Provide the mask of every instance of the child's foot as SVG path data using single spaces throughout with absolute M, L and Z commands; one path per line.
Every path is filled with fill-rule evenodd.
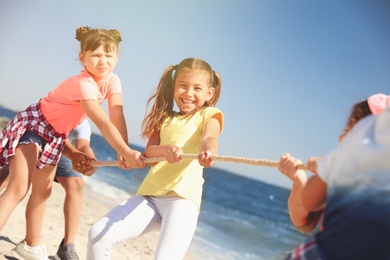
M 45 247 L 41 245 L 39 245 L 36 247 L 32 247 L 28 246 L 24 240 L 17 244 L 16 246 L 11 252 L 12 255 L 19 258 L 29 260 L 48 260 L 47 252 Z
M 57 254 L 55 257 L 56 260 L 79 260 L 79 258 L 75 249 L 75 247 L 73 243 L 70 243 L 65 246 L 63 245 L 64 241 L 63 239 L 58 249 Z

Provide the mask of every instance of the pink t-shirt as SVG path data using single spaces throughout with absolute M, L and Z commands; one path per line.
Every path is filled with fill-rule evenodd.
M 82 100 L 95 100 L 100 104 L 111 95 L 122 93 L 120 78 L 114 73 L 109 74 L 100 89 L 97 84 L 87 70 L 83 69 L 80 74 L 67 79 L 58 86 L 45 97 L 41 99 L 41 109 L 43 114 L 56 131 L 59 133 L 67 134 L 74 128 L 87 116 L 80 102 Z

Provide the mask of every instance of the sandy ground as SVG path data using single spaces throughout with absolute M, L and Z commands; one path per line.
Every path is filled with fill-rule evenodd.
M 54 183 L 52 194 L 48 202 L 43 225 L 44 227 L 41 233 L 41 244 L 45 245 L 50 259 L 54 259 L 54 256 L 63 237 L 64 231 L 63 203 L 65 194 L 64 190 L 58 183 Z M 0 233 L 0 259 L 16 259 L 10 253 L 17 243 L 24 239 L 25 231 L 25 207 L 29 196 L 27 196 L 18 206 L 14 211 L 4 228 Z M 87 232 L 91 225 L 101 218 L 110 208 L 100 203 L 93 199 L 94 193 L 86 188 L 84 191 L 83 210 L 76 240 L 76 250 L 81 260 L 86 259 Z M 111 259 L 126 260 L 126 259 L 139 260 L 143 260 L 154 259 L 154 254 L 158 238 L 158 231 L 132 240 L 128 240 L 117 246 L 113 252 Z M 184 259 L 189 260 L 193 258 L 188 255 Z

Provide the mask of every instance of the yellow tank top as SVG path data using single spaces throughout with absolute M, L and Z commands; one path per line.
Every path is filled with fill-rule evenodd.
M 163 161 L 151 167 L 147 175 L 137 191 L 137 195 L 152 196 L 164 195 L 170 192 L 174 192 L 181 197 L 194 201 L 200 209 L 202 191 L 202 187 L 204 182 L 203 175 L 203 168 L 197 160 L 183 160 L 179 163 L 170 163 Z M 206 122 L 215 115 L 221 113 L 221 119 L 220 123 L 222 132 L 224 120 L 223 113 L 218 109 L 214 107 L 208 107 L 197 112 L 192 117 L 186 117 L 179 114 L 175 113 L 174 117 L 166 120 L 163 125 L 160 132 L 160 145 L 172 144 L 182 148 L 184 154 L 199 154 L 199 143 L 203 133 Z

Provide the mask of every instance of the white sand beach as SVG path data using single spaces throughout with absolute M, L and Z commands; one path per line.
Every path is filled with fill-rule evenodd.
M 65 193 L 61 185 L 57 183 L 53 183 L 53 187 L 52 194 L 48 201 L 43 225 L 43 229 L 41 233 L 41 243 L 46 246 L 48 254 L 50 259 L 54 259 L 59 244 L 63 238 L 64 230 L 63 204 Z M 110 208 L 94 199 L 94 192 L 85 187 L 84 192 L 83 209 L 75 245 L 80 258 L 82 260 L 86 259 L 87 233 L 90 226 L 103 216 Z M 10 253 L 17 243 L 23 239 L 25 234 L 25 209 L 29 194 L 18 206 L 13 213 L 3 229 L 0 233 L 0 259 L 14 259 Z M 154 254 L 158 238 L 158 233 L 154 232 L 138 238 L 126 241 L 116 247 L 112 255 L 111 259 L 120 259 L 145 260 L 154 259 Z M 190 260 L 191 256 L 186 256 L 185 259 Z

